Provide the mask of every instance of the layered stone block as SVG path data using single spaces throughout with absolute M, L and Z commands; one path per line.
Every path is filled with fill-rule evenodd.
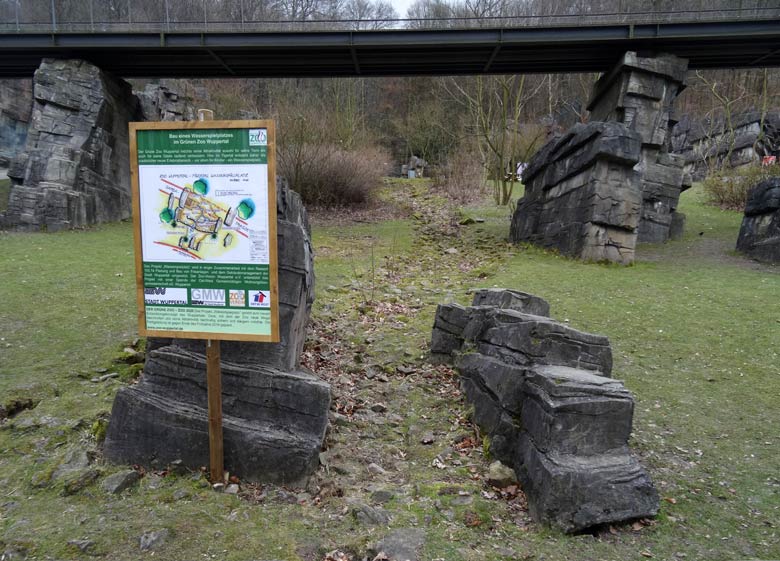
M 641 160 L 638 169 L 641 175 L 642 206 L 638 236 L 638 243 L 654 243 L 667 241 L 671 236 L 672 221 L 678 205 L 680 193 L 691 184 L 684 176 L 685 158 L 670 154 L 671 131 L 676 121 L 674 110 L 674 101 L 684 88 L 688 64 L 687 60 L 666 53 L 644 58 L 630 51 L 625 54 L 612 71 L 603 75 L 596 83 L 588 107 L 592 120 L 618 122 L 639 134 L 642 140 Z
M 224 427 L 225 468 L 247 480 L 298 485 L 316 469 L 327 425 L 327 414 L 330 404 L 329 385 L 298 368 L 314 294 L 313 260 L 307 215 L 298 195 L 288 189 L 280 179 L 277 183 L 277 218 L 281 343 L 257 343 L 225 341 L 221 342 Z M 163 466 L 178 459 L 194 470 L 208 464 L 208 423 L 206 393 L 205 340 L 149 339 L 147 346 L 148 356 L 141 379 L 137 385 L 121 389 L 115 399 L 104 448 L 105 457 L 112 462 Z
M 531 514 L 538 520 L 569 532 L 579 531 L 595 525 L 654 515 L 658 509 L 658 495 L 648 475 L 628 448 L 634 405 L 633 397 L 621 382 L 611 378 L 612 360 L 611 348 L 606 337 L 581 332 L 549 318 L 498 307 L 518 300 L 511 294 L 495 290 L 488 294 L 477 294 L 470 308 L 453 304 L 439 306 L 433 332 L 445 334 L 460 344 L 438 348 L 438 354 L 448 351 L 461 377 L 461 385 L 467 400 L 474 404 L 474 420 L 489 437 L 491 454 L 516 470 L 527 498 Z M 484 305 L 485 300 L 495 302 L 492 306 Z
M 737 242 L 737 250 L 758 260 L 774 263 L 780 263 L 780 178 L 772 177 L 753 187 L 749 193 Z
M 590 261 L 609 261 L 625 264 L 633 262 L 642 200 L 641 196 L 640 177 L 634 170 L 641 156 L 641 137 L 619 123 L 594 122 L 586 124 L 577 124 L 564 135 L 552 139 L 535 154 L 523 175 L 525 194 L 518 204 L 511 223 L 510 239 L 515 242 L 527 242 L 557 250 L 566 255 Z
M 25 147 L 11 162 L 8 174 L 12 181 L 8 208 L 2 220 L 4 227 L 20 230 L 36 231 L 43 230 L 52 231 L 129 218 L 131 210 L 128 147 L 128 122 L 139 119 L 138 103 L 128 83 L 104 73 L 98 68 L 84 61 L 45 59 L 35 74 L 33 82 L 33 106 Z
M 24 148 L 33 105 L 32 84 L 30 80 L 0 80 L 0 168 L 7 168 L 12 160 L 20 150 Z

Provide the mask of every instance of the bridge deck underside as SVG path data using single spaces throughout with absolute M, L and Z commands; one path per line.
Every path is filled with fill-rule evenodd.
M 108 71 L 125 77 L 283 77 L 445 75 L 516 73 L 594 72 L 608 70 L 625 51 L 669 52 L 688 59 L 692 69 L 780 66 L 780 19 L 771 21 L 694 24 L 584 27 L 574 28 L 362 32 L 248 33 L 148 33 L 0 34 L 0 77 L 30 77 L 44 57 L 85 59 Z

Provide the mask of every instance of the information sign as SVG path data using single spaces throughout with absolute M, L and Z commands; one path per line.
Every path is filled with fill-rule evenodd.
M 139 331 L 143 336 L 149 336 L 279 342 L 276 234 L 276 199 L 274 125 L 272 121 L 206 121 L 202 122 L 151 122 L 130 124 L 130 141 Z

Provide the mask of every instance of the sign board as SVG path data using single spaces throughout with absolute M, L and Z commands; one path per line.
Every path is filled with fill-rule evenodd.
M 278 321 L 275 151 L 273 121 L 246 121 L 162 122 L 130 123 L 130 148 L 139 333 L 148 336 L 279 342 Z

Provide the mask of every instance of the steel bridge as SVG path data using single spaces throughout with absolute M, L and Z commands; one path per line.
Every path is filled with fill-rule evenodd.
M 607 71 L 626 50 L 644 53 L 668 52 L 688 59 L 691 69 L 770 67 L 780 66 L 780 9 L 726 10 L 697 12 L 609 14 L 463 20 L 418 20 L 283 22 L 255 21 L 209 21 L 207 16 L 199 21 L 131 21 L 74 21 L 57 20 L 53 1 L 50 21 L 26 22 L 0 12 L 0 78 L 31 77 L 43 58 L 81 58 L 121 77 L 308 77 L 458 75 L 581 72 Z M 356 29 L 368 26 L 393 28 L 376 30 Z

